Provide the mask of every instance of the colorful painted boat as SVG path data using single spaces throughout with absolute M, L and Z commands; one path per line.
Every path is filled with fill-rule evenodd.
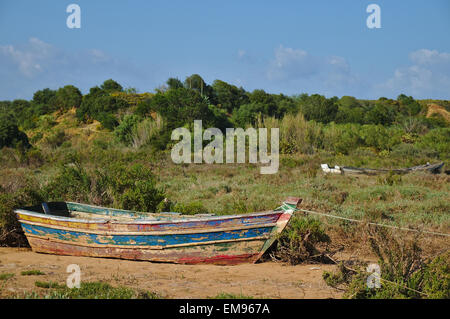
M 103 257 L 189 264 L 205 263 L 222 264 L 235 264 L 245 262 L 256 262 L 276 239 L 276 235 L 284 229 L 302 199 L 290 197 L 278 208 L 271 211 L 238 215 L 183 215 L 176 213 L 149 214 L 69 202 L 51 202 L 36 206 L 23 208 L 14 210 L 33 251 L 42 253 L 96 257 Z

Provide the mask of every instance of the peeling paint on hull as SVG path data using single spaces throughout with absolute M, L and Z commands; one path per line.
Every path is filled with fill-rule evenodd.
M 275 240 L 276 235 L 284 229 L 292 214 L 292 210 L 288 211 L 278 210 L 251 214 L 227 216 L 183 216 L 155 217 L 150 214 L 148 218 L 136 218 L 129 221 L 117 220 L 101 217 L 105 215 L 112 216 L 123 214 L 134 215 L 129 211 L 114 210 L 112 215 L 110 209 L 75 203 L 67 203 L 66 207 L 71 207 L 57 216 L 43 213 L 38 206 L 15 210 L 24 232 L 34 252 L 65 255 L 115 258 L 189 264 L 209 263 L 227 265 L 249 262 L 256 262 Z M 74 211 L 86 212 L 93 215 L 92 219 L 75 218 L 71 215 Z
M 63 243 L 51 242 L 47 240 L 38 238 L 28 238 L 34 252 L 62 255 L 115 258 L 134 260 L 177 263 L 184 264 L 201 264 L 206 263 L 224 265 L 232 265 L 242 263 L 255 262 L 259 252 L 265 241 L 254 242 L 249 245 L 243 245 L 242 242 L 236 243 L 230 248 L 231 252 L 227 253 L 218 251 L 213 245 L 204 250 L 197 246 L 193 246 L 197 249 L 183 250 L 168 249 L 164 250 L 123 248 L 111 247 L 97 247 L 95 248 Z

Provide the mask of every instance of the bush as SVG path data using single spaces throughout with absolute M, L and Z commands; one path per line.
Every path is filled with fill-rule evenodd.
M 139 148 L 145 145 L 150 144 L 153 140 L 159 136 L 163 128 L 163 121 L 161 116 L 157 115 L 155 120 L 152 118 L 147 118 L 142 121 L 132 128 L 131 137 L 131 143 L 134 148 Z
M 46 185 L 43 190 L 45 195 L 49 200 L 58 201 L 63 201 L 63 200 L 79 202 L 85 202 L 89 201 L 89 194 L 91 190 L 91 178 L 81 166 L 80 163 L 72 163 L 62 167 L 57 176 Z
M 114 115 L 109 113 L 104 112 L 99 114 L 98 114 L 96 118 L 101 123 L 102 127 L 106 128 L 108 130 L 113 131 L 118 124 L 119 124 L 115 116 Z
M 27 135 L 21 131 L 20 131 L 14 118 L 11 114 L 0 114 L 0 150 L 4 147 L 22 147 L 28 148 L 30 146 Z
M 390 153 L 391 157 L 396 158 L 403 159 L 407 158 L 408 159 L 435 158 L 439 157 L 439 153 L 428 148 L 421 148 L 416 144 L 412 144 L 402 143 L 393 147 L 392 151 Z
M 420 137 L 416 145 L 421 148 L 430 149 L 435 151 L 439 153 L 442 158 L 450 158 L 450 128 L 438 128 L 429 131 L 428 133 Z
M 352 150 L 362 144 L 362 140 L 360 136 L 359 131 L 360 126 L 356 124 L 341 124 L 339 125 L 332 123 L 324 128 L 324 148 L 327 150 L 343 154 L 348 154 Z
M 187 214 L 191 215 L 196 214 L 204 214 L 208 213 L 208 211 L 203 205 L 201 202 L 189 202 L 191 203 L 184 204 L 178 203 L 174 206 L 173 210 L 174 212 L 178 212 L 183 214 Z
M 305 154 L 313 154 L 318 149 L 322 147 L 323 139 L 323 132 L 321 124 L 311 121 L 307 122 L 302 114 L 298 113 L 296 116 L 289 114 L 282 119 L 278 125 L 280 128 L 280 149 L 281 153 L 286 154 L 302 153 Z
M 139 164 L 135 164 L 129 167 L 124 167 L 119 164 L 113 164 L 109 169 L 110 172 L 107 178 L 109 186 L 113 195 L 115 205 L 120 208 L 144 212 L 155 212 L 159 203 L 165 198 L 164 193 L 156 187 L 156 181 L 150 169 Z
M 125 115 L 119 125 L 114 129 L 114 133 L 118 140 L 126 145 L 130 145 L 132 142 L 133 137 L 132 135 L 138 123 L 139 123 L 141 119 L 139 116 L 132 114 L 134 115 Z
M 66 140 L 66 136 L 64 131 L 59 129 L 53 132 L 49 135 L 44 138 L 44 142 L 50 146 L 52 148 L 56 148 L 62 145 L 65 140 Z
M 278 237 L 276 249 L 272 254 L 272 257 L 278 260 L 289 263 L 293 265 L 301 263 L 308 260 L 323 261 L 325 260 L 323 255 L 317 249 L 316 245 L 323 243 L 330 243 L 331 241 L 329 237 L 325 232 L 323 224 L 319 220 L 315 219 L 294 216 L 291 219 L 287 227 Z
M 27 178 L 23 178 L 11 176 L 11 179 L 15 179 L 10 184 L 3 187 L 0 186 L 0 246 L 28 246 L 28 243 L 22 231 L 21 227 L 13 210 L 16 208 L 33 205 L 40 204 L 43 200 L 39 187 L 34 182 Z

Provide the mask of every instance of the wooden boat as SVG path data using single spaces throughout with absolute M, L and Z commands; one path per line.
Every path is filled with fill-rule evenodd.
M 273 243 L 277 235 L 284 229 L 301 199 L 289 196 L 279 208 L 270 211 L 238 215 L 183 215 L 176 213 L 149 214 L 69 202 L 51 202 L 36 206 L 16 209 L 15 212 L 33 251 L 42 253 L 96 257 L 103 257 L 189 264 L 207 263 L 218 264 L 236 264 L 246 262 L 256 262 Z
M 321 164 L 321 167 L 324 173 L 347 174 L 353 174 L 374 175 L 391 172 L 399 174 L 404 174 L 416 171 L 423 171 L 428 172 L 434 174 L 440 174 L 441 170 L 444 165 L 444 161 L 439 163 L 431 164 L 429 163 L 422 165 L 407 168 L 393 169 L 380 169 L 362 168 L 347 166 L 342 166 L 329 167 L 328 164 Z

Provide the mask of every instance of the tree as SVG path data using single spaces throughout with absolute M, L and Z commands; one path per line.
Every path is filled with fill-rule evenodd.
M 374 107 L 371 108 L 366 114 L 365 118 L 365 122 L 369 124 L 375 124 L 388 125 L 392 124 L 392 123 L 394 119 L 394 113 L 392 109 L 382 102 L 381 101 L 377 101 Z
M 355 123 L 364 124 L 364 118 L 365 114 L 364 110 L 359 101 L 355 98 L 351 96 L 344 96 L 337 101 L 338 107 L 338 111 L 336 115 L 335 122 L 338 123 Z
M 193 74 L 185 79 L 184 83 L 184 87 L 188 89 L 195 90 L 200 93 L 200 95 L 208 98 L 210 103 L 215 103 L 215 97 L 214 92 L 211 86 L 207 85 L 200 75 L 196 74 Z
M 250 103 L 255 105 L 259 105 L 260 110 L 264 115 L 273 116 L 274 116 L 277 110 L 277 105 L 275 99 L 272 95 L 267 93 L 263 90 L 259 90 L 257 89 L 252 92 L 249 96 Z
M 86 121 L 94 119 L 100 121 L 105 128 L 112 129 L 118 124 L 113 114 L 115 111 L 128 107 L 128 103 L 124 100 L 116 96 L 112 96 L 106 91 L 98 87 L 93 87 L 88 94 L 83 97 L 80 107 L 76 110 L 76 115 L 80 121 Z
M 351 96 L 342 96 L 341 99 L 339 99 L 338 103 L 339 107 L 343 107 L 351 109 L 353 108 L 360 107 L 361 105 L 357 99 L 355 97 Z
M 193 74 L 185 79 L 184 83 L 184 87 L 190 89 L 195 89 L 199 91 L 201 93 L 203 93 L 203 90 L 206 86 L 206 84 L 200 75 L 197 74 Z
M 281 118 L 285 115 L 290 113 L 291 114 L 297 113 L 298 111 L 298 106 L 294 99 L 289 97 L 282 94 L 281 94 L 274 96 L 274 97 L 277 107 L 275 114 L 276 118 Z
M 400 110 L 403 114 L 407 115 L 412 116 L 419 114 L 422 108 L 420 104 L 416 101 L 414 99 L 412 96 L 407 96 L 403 94 L 400 94 L 397 98 L 398 103 L 399 102 L 400 106 Z
M 183 87 L 183 83 L 177 78 L 170 78 L 166 81 L 166 85 L 167 84 L 169 89 L 176 89 L 181 88 Z
M 65 111 L 66 111 L 73 107 L 77 108 L 81 105 L 82 99 L 82 95 L 79 89 L 72 85 L 67 85 L 62 88 L 58 89 L 55 96 L 55 103 L 60 110 Z
M 335 120 L 336 123 L 355 123 L 364 124 L 365 118 L 365 112 L 363 108 L 361 107 L 352 107 L 354 108 L 349 107 L 339 106 L 338 112 L 337 112 Z
M 123 89 L 123 88 L 120 84 L 115 81 L 111 79 L 107 79 L 109 80 L 104 81 L 100 88 L 106 92 L 110 93 L 119 91 L 120 93 Z
M 217 107 L 225 109 L 228 113 L 232 113 L 234 109 L 238 109 L 240 105 L 248 103 L 249 100 L 244 89 L 242 88 L 237 88 L 236 86 L 232 85 L 220 80 L 215 80 L 212 85 L 216 99 Z
M 248 125 L 255 125 L 257 120 L 258 116 L 264 114 L 265 105 L 261 103 L 255 103 L 250 103 L 242 105 L 234 112 L 233 111 L 232 120 L 236 127 L 240 127 L 244 128 Z
M 45 89 L 37 91 L 34 93 L 32 102 L 37 105 L 42 104 L 48 105 L 52 104 L 54 99 L 56 95 L 56 91 L 52 90 L 48 88 L 45 88 Z
M 338 106 L 334 101 L 323 96 L 318 94 L 314 94 L 308 97 L 303 97 L 300 103 L 300 109 L 303 114 L 307 120 L 314 120 L 318 122 L 327 123 L 334 121 L 338 110 Z
M 12 114 L 6 114 L 2 113 L 4 114 L 0 114 L 0 149 L 4 147 L 24 147 L 28 148 L 30 146 L 27 135 L 23 132 L 19 130 L 15 119 Z

